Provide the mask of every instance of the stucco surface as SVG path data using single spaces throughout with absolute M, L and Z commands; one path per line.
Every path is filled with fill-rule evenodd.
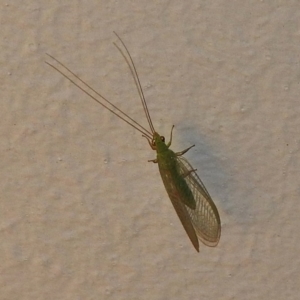
M 177 1 L 102 1 L 0 1 L 1 30 L 0 35 L 1 86 L 0 133 L 1 161 L 0 184 L 0 299 L 181 299 L 299 299 L 300 240 L 299 235 L 300 220 L 299 155 L 300 1 Z M 195 167 L 219 209 L 222 223 L 221 241 L 215 249 L 201 246 L 199 254 L 194 250 L 183 229 L 164 190 L 156 165 L 146 162 L 156 156 L 142 135 L 98 105 L 45 63 L 52 60 L 45 53 L 55 56 L 87 82 L 142 124 L 147 125 L 130 72 L 113 43 L 117 41 L 113 31 L 120 35 L 128 47 L 136 65 L 156 130 L 168 138 L 171 126 L 175 125 L 172 149 L 179 151 L 196 144 L 185 156 Z

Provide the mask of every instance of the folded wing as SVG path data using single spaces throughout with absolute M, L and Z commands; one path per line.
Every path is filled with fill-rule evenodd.
M 221 224 L 219 214 L 217 209 L 214 203 L 205 187 L 203 183 L 195 171 L 190 171 L 194 169 L 184 157 L 178 156 L 177 161 L 180 174 L 184 177 L 184 179 L 192 192 L 194 199 L 196 203 L 196 208 L 192 209 L 187 206 L 183 204 L 191 220 L 196 233 L 198 237 L 204 244 L 208 246 L 213 247 L 217 245 L 219 241 L 221 232 Z

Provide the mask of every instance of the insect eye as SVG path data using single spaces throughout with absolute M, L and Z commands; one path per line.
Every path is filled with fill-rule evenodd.
M 162 142 L 165 142 L 165 138 L 166 137 L 162 136 L 160 137 Z

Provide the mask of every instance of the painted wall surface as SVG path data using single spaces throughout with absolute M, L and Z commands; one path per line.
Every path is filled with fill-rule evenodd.
M 300 121 L 300 1 L 234 1 L 230 0 L 200 1 L 68 1 L 2 1 L 0 13 L 1 26 L 0 39 L 1 82 L 0 137 L 1 162 L 0 183 L 0 299 L 154 299 L 250 299 L 299 299 L 300 241 L 299 135 Z M 219 209 L 222 223 L 221 241 L 215 249 L 201 245 L 200 254 L 194 250 L 179 221 L 164 189 L 156 164 L 146 162 L 156 157 L 147 142 L 140 134 L 97 104 L 45 63 L 52 60 L 45 53 L 55 56 L 89 84 L 143 125 L 147 125 L 134 83 L 125 61 L 113 44 L 116 40 L 113 30 L 120 35 L 128 47 L 136 65 L 156 130 L 168 138 L 171 126 L 175 125 L 172 149 L 179 151 L 196 144 L 185 156 L 195 167 Z

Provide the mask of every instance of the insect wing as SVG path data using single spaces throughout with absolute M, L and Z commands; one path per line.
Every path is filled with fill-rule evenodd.
M 182 201 L 176 192 L 171 195 L 170 193 L 169 195 L 170 199 L 177 214 L 183 226 L 193 245 L 198 252 L 199 252 L 199 244 L 196 231 L 195 231 L 193 223 L 192 224 L 190 214 L 188 211 L 187 207 Z
M 194 170 L 188 161 L 183 157 L 178 156 L 177 161 L 179 169 L 180 174 L 183 176 L 193 195 L 196 203 L 196 207 L 194 210 L 183 204 L 185 208 L 189 215 L 197 235 L 200 240 L 206 245 L 212 247 L 217 245 L 219 241 L 221 232 L 221 224 L 219 214 L 217 209 L 214 203 L 200 178 Z
M 166 169 L 161 169 L 160 167 L 160 173 L 167 192 L 174 208 L 187 234 L 195 248 L 199 253 L 199 243 L 197 235 L 195 231 L 194 226 L 191 220 L 190 214 L 187 210 L 187 207 L 182 200 L 178 188 L 177 184 L 171 179 L 173 177 L 170 170 Z

